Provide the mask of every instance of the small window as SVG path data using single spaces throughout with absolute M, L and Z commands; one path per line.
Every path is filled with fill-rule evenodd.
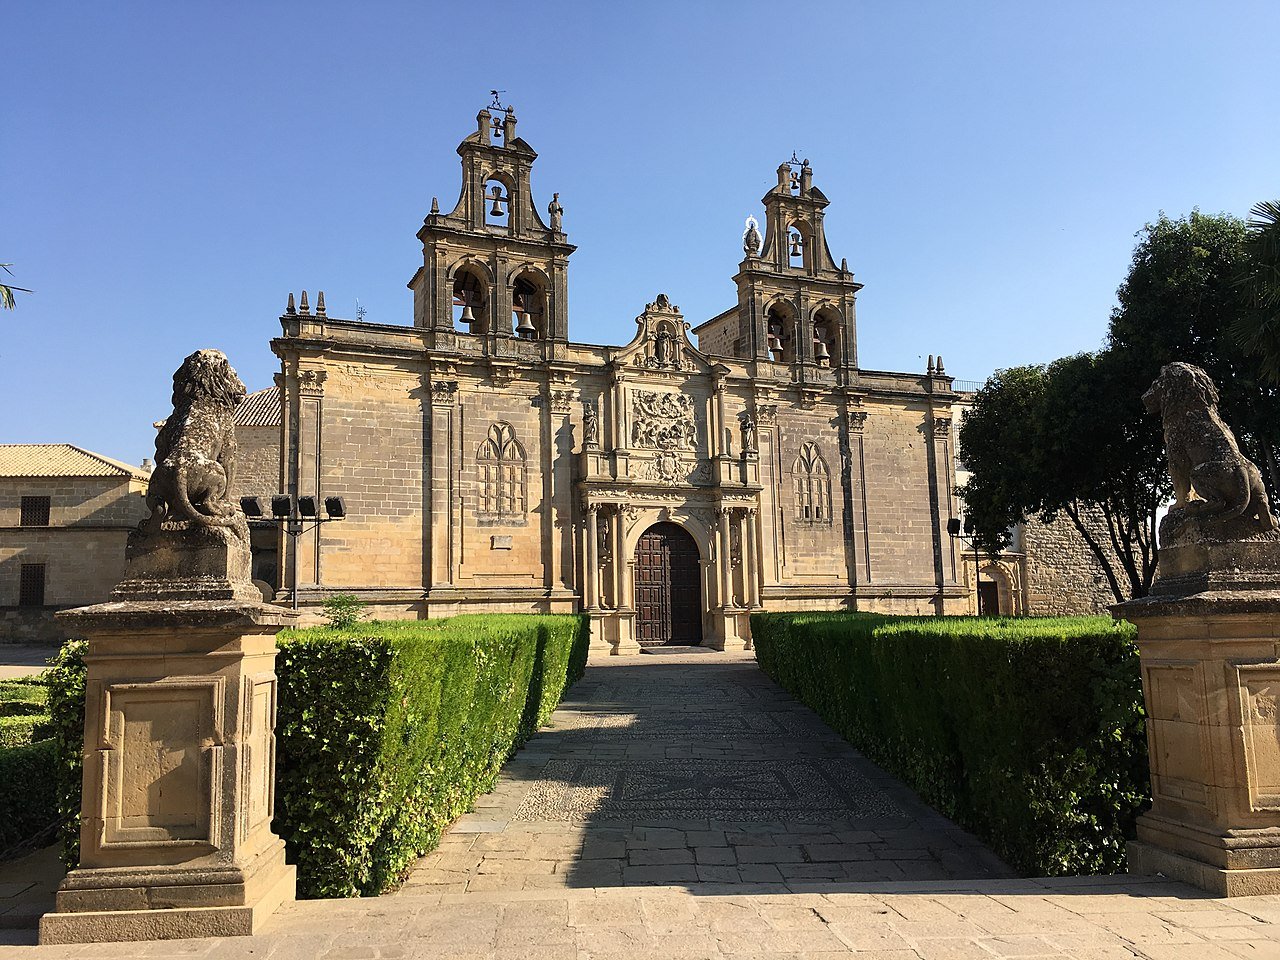
M 45 603 L 45 582 L 46 568 L 44 563 L 36 564 L 22 564 L 20 571 L 19 605 L 25 607 L 42 607 Z
M 20 525 L 26 527 L 33 527 L 48 526 L 50 522 L 50 498 L 46 496 L 22 496 L 21 503 Z

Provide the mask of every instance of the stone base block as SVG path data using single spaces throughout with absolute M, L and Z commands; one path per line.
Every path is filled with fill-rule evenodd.
M 1280 868 L 1226 869 L 1209 864 L 1139 841 L 1132 841 L 1127 844 L 1128 872 L 1135 875 L 1158 875 L 1189 884 L 1219 897 L 1255 896 L 1280 894 Z
M 295 899 L 297 869 L 280 863 L 280 868 L 253 903 L 240 905 L 194 906 L 163 909 L 111 910 L 45 914 L 41 919 L 39 937 L 41 945 L 103 942 L 117 942 L 253 935 L 260 932 L 264 924 L 283 903 Z
M 247 524 L 243 517 L 236 517 L 226 526 L 203 526 L 191 523 L 168 523 L 158 532 L 131 531 L 127 541 L 125 578 L 112 593 L 115 600 L 201 600 L 212 601 L 225 600 L 262 601 L 261 592 L 251 583 L 251 557 Z

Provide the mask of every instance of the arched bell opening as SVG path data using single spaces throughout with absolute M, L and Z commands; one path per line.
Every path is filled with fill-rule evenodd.
M 485 279 L 476 271 L 464 266 L 457 271 L 454 279 L 452 292 L 453 318 L 456 329 L 478 335 L 488 333 L 488 288 Z
M 799 268 L 811 272 L 812 262 L 812 231 L 804 220 L 797 220 L 788 225 L 786 234 L 787 238 L 788 265 L 794 268 Z
M 703 610 L 701 557 L 697 540 L 678 523 L 664 521 L 651 525 L 640 537 L 636 544 L 634 575 L 637 640 L 643 646 L 667 644 L 698 645 L 703 640 Z
M 839 336 L 841 321 L 838 312 L 829 307 L 821 307 L 815 313 L 813 319 L 813 354 L 815 362 L 822 367 L 834 367 L 840 365 Z
M 510 183 L 504 178 L 495 175 L 485 179 L 483 199 L 485 215 L 484 223 L 486 227 L 507 230 L 511 224 L 511 214 L 512 192 Z
M 546 337 L 546 316 L 547 298 L 545 288 L 539 278 L 526 272 L 515 279 L 512 291 L 512 329 L 516 336 L 526 339 L 542 339 Z
M 768 308 L 766 312 L 767 336 L 767 344 L 769 356 L 774 362 L 789 363 L 795 359 L 794 345 L 796 314 L 789 304 L 783 301 L 779 301 Z

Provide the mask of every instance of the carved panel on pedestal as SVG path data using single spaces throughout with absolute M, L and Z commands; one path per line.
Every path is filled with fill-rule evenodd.
M 1210 808 L 1211 800 L 1207 786 L 1210 779 L 1204 727 L 1198 722 L 1204 711 L 1202 685 L 1197 666 L 1190 663 L 1166 663 L 1145 664 L 1144 679 L 1149 715 L 1153 791 L 1158 798 Z
M 103 696 L 101 771 L 102 807 L 104 819 L 103 844 L 160 845 L 198 841 L 219 845 L 211 830 L 217 821 L 216 794 L 211 785 L 221 777 L 223 678 L 180 677 L 151 683 L 125 683 L 108 685 Z
M 276 717 L 276 679 L 271 673 L 250 678 L 245 685 L 245 701 L 243 713 L 247 721 L 241 781 L 244 792 L 241 807 L 245 812 L 240 827 L 242 838 L 247 836 L 262 823 L 271 819 L 274 811 L 275 749 L 274 729 Z
M 1250 808 L 1255 811 L 1280 811 L 1280 664 L 1258 664 L 1237 667 L 1237 707 L 1241 715 Z

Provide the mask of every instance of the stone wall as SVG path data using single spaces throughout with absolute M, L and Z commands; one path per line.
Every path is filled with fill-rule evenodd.
M 147 515 L 144 497 L 146 482 L 121 478 L 0 478 L 0 642 L 52 641 L 66 638 L 50 617 L 54 609 L 104 602 L 123 576 L 126 539 L 129 531 Z M 28 563 L 46 564 L 45 610 L 18 608 L 21 565 Z M 20 503 L 23 496 L 50 496 L 50 525 L 46 527 L 20 527 Z
M 1069 518 L 1062 516 L 1048 526 L 1032 520 L 1023 529 L 1023 541 L 1026 558 L 1026 614 L 1034 616 L 1062 616 L 1107 613 L 1110 605 L 1116 602 L 1102 568 L 1094 555 Z M 1100 518 L 1094 518 L 1099 542 L 1107 543 L 1107 537 Z
M 237 458 L 236 475 L 231 495 L 234 500 L 244 496 L 256 496 L 264 498 L 264 507 L 268 506 L 270 497 L 281 492 L 279 451 L 280 447 L 280 425 L 254 426 L 239 424 L 235 427 L 237 446 Z

